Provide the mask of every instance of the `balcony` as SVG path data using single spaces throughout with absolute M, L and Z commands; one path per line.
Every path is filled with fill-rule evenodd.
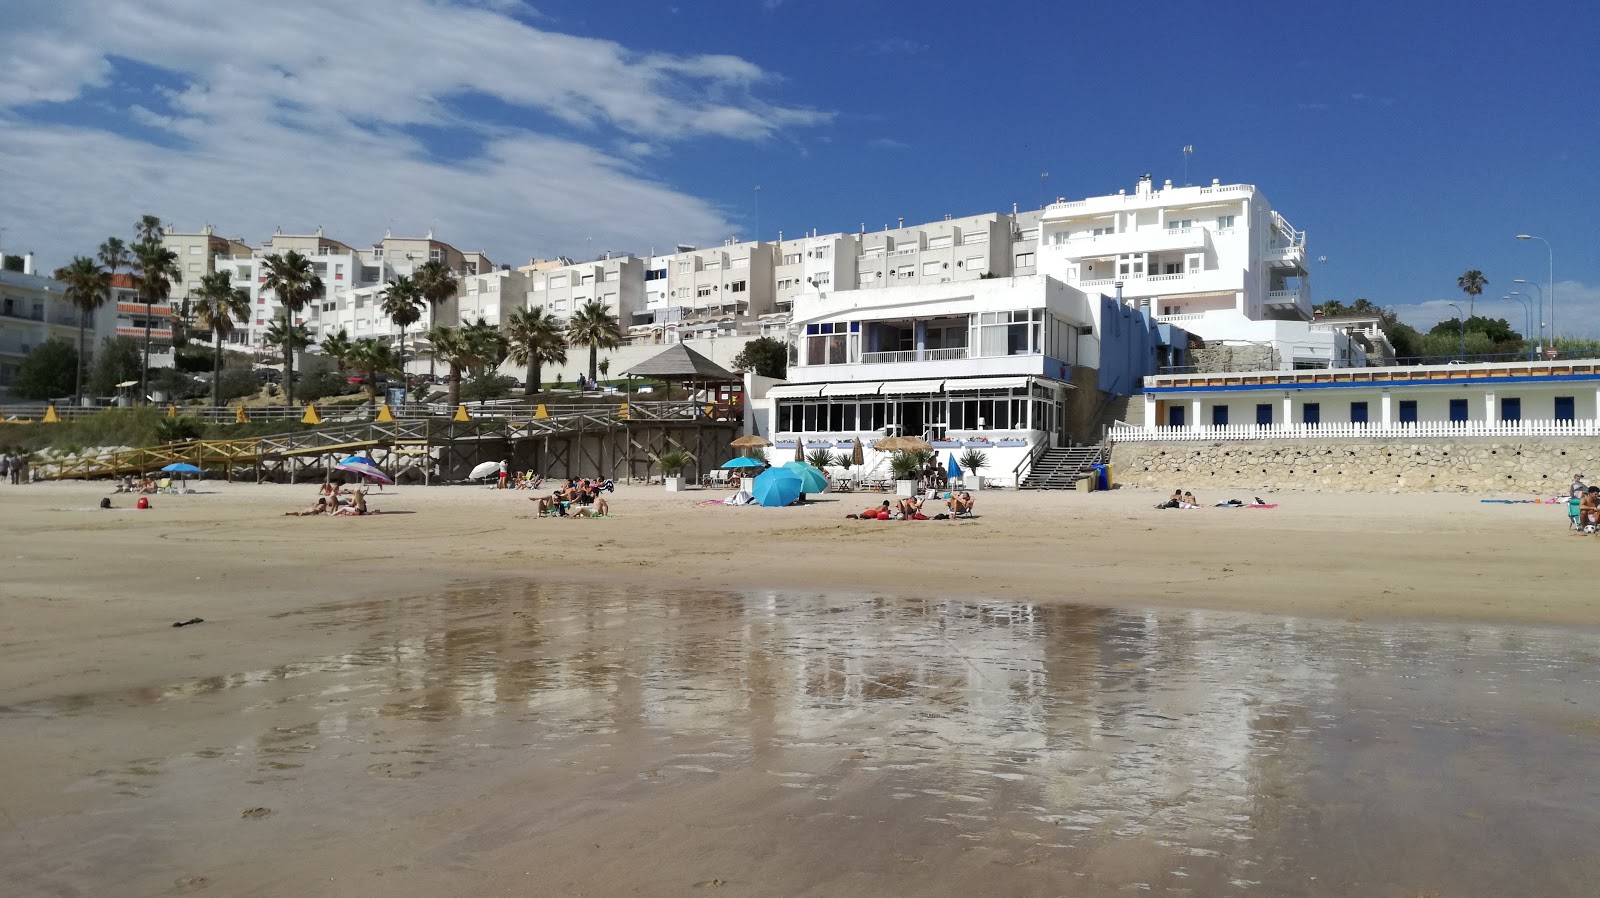
M 953 347 L 949 348 L 923 350 L 921 354 L 916 350 L 862 353 L 860 364 L 893 364 L 922 361 L 943 361 L 969 358 L 968 347 Z
M 1293 245 L 1271 245 L 1263 251 L 1263 259 L 1274 266 L 1285 267 L 1303 268 L 1305 263 L 1305 247 L 1301 244 Z
M 146 333 L 145 327 L 118 326 L 116 330 L 116 335 L 143 339 Z M 168 328 L 151 328 L 148 333 L 153 341 L 171 341 L 172 331 Z
M 1203 227 L 1169 229 L 1151 229 L 1093 236 L 1080 236 L 1062 242 L 1044 241 L 1040 249 L 1069 259 L 1106 258 L 1133 253 L 1198 252 L 1207 249 L 1211 241 L 1210 230 Z
M 1306 292 L 1303 288 L 1293 290 L 1280 290 L 1268 292 L 1264 303 L 1269 306 L 1293 306 L 1303 304 L 1306 298 Z

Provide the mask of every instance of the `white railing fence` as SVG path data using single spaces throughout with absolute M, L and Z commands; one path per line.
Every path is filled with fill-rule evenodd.
M 1108 439 L 1115 442 L 1355 439 L 1410 439 L 1465 438 L 1590 437 L 1600 435 L 1600 420 L 1546 420 L 1394 423 L 1385 428 L 1381 423 L 1346 423 L 1202 426 L 1161 426 L 1148 429 L 1129 425 L 1117 425 L 1108 430 Z

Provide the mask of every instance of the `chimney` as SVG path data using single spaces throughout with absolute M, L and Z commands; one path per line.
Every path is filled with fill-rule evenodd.
M 1013 210 L 1012 214 L 1015 215 L 1018 213 L 1018 203 L 1014 201 L 1013 206 Z
M 34 253 L 30 251 L 24 254 L 23 259 L 23 274 L 31 275 L 35 273 L 34 268 Z
M 1118 280 L 1114 283 L 1115 297 L 1118 304 L 1123 303 L 1123 281 Z
M 903 216 L 898 218 L 898 223 L 897 227 L 903 229 L 904 227 L 904 220 Z

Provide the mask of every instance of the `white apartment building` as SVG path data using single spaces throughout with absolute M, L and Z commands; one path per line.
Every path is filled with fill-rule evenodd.
M 1150 310 L 1155 320 L 1175 323 L 1211 344 L 1254 345 L 1270 349 L 1280 369 L 1365 365 L 1364 350 L 1343 331 L 1313 327 L 1305 232 L 1297 230 L 1271 206 L 1257 186 L 1242 184 L 1176 187 L 1168 180 L 1158 189 L 1149 175 L 1140 178 L 1133 192 L 1050 203 L 1039 218 L 1037 270 L 1085 290 L 1117 291 L 1124 300 Z
M 34 254 L 23 254 L 23 272 L 0 270 L 0 396 L 6 395 L 20 363 L 34 348 L 52 338 L 64 339 L 76 348 L 80 313 L 63 299 L 65 286 L 49 277 L 36 273 Z M 102 324 L 98 330 L 91 330 L 87 338 L 91 352 L 105 328 Z M 111 319 L 103 312 L 91 325 Z
M 516 270 L 522 278 L 520 304 L 527 308 L 541 308 L 564 323 L 589 302 L 598 300 L 616 317 L 624 332 L 645 304 L 646 260 L 629 254 L 607 253 L 592 261 L 576 262 L 563 258 L 552 261 L 536 260 Z

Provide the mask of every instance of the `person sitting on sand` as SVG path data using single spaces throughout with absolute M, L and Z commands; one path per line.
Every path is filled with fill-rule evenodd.
M 895 507 L 896 512 L 908 520 L 915 519 L 921 514 L 922 502 L 923 500 L 915 498 L 907 498 L 899 501 Z
M 304 510 L 287 512 L 286 511 L 285 516 L 312 516 L 326 514 L 329 510 L 329 500 L 327 496 L 318 497 L 314 504 Z
M 138 487 L 138 492 L 148 494 L 153 494 L 157 492 L 158 488 L 156 483 L 151 479 L 147 477 L 143 477 L 140 481 Z
M 569 503 L 561 490 L 556 490 L 548 497 L 530 497 L 530 501 L 536 501 L 539 515 L 553 514 L 557 516 L 564 516 Z
M 1600 487 L 1591 486 L 1587 488 L 1580 502 L 1579 521 L 1581 532 L 1589 533 L 1593 532 L 1593 528 L 1600 525 Z
M 742 476 L 736 472 L 731 474 L 728 481 L 728 488 L 737 491 L 742 487 Z
M 1200 508 L 1198 502 L 1191 492 L 1185 491 L 1182 496 L 1179 507 L 1182 508 Z
M 963 491 L 953 494 L 947 502 L 947 506 L 953 515 L 958 517 L 971 516 L 975 504 L 970 492 Z
M 333 514 L 344 516 L 364 516 L 370 514 L 374 514 L 378 512 L 369 509 L 367 504 L 364 490 L 357 490 L 353 492 L 348 506 L 331 512 Z

